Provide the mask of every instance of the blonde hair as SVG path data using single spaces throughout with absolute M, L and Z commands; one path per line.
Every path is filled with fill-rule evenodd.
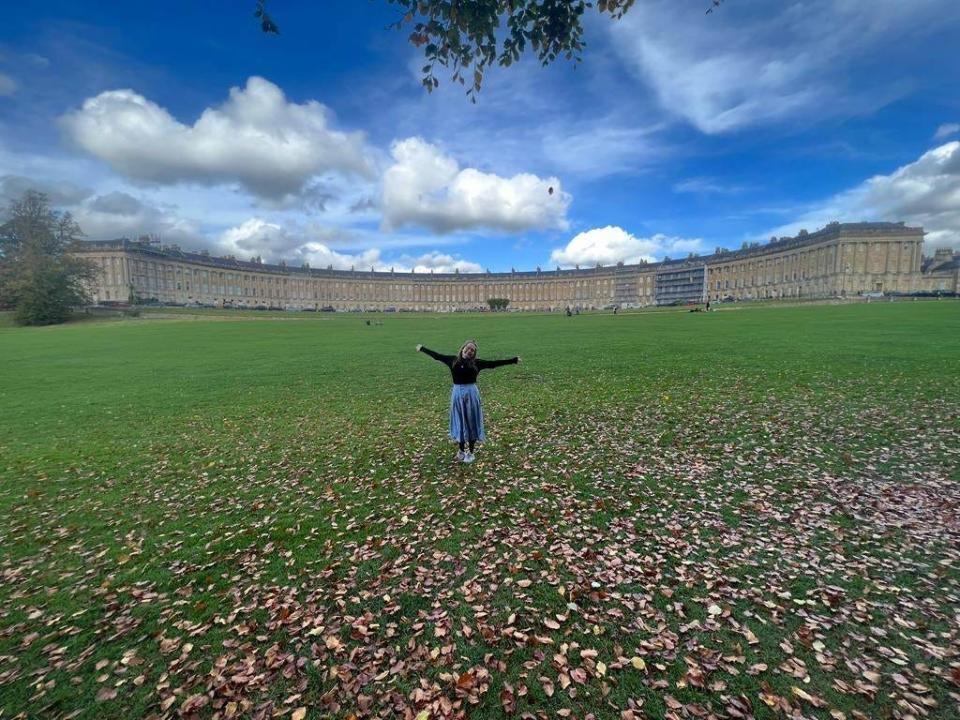
M 463 343 L 458 351 L 455 362 L 455 364 L 458 363 L 462 364 L 466 363 L 473 364 L 474 360 L 468 360 L 464 358 L 464 352 L 465 348 L 469 345 L 473 345 L 476 351 L 478 346 L 475 340 L 468 340 Z

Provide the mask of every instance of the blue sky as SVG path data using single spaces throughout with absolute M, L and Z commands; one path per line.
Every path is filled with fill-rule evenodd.
M 47 192 L 57 207 L 72 212 L 91 240 L 150 234 L 180 247 L 322 267 L 471 271 L 587 266 L 684 256 L 821 227 L 828 221 L 901 220 L 928 230 L 927 247 L 960 247 L 960 17 L 952 0 L 806 0 L 802 3 L 729 0 L 708 16 L 705 1 L 642 0 L 619 22 L 588 12 L 584 61 L 541 68 L 531 56 L 508 70 L 491 69 L 475 105 L 441 72 L 441 88 L 428 95 L 418 82 L 422 58 L 402 33 L 387 27 L 399 15 L 385 0 L 269 4 L 281 35 L 261 34 L 250 2 L 80 3 L 50 1 L 9 6 L 0 35 L 0 201 L 9 202 L 30 186 Z

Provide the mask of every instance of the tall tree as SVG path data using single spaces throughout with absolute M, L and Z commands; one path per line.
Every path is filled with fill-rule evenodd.
M 68 319 L 73 308 L 90 302 L 88 286 L 95 280 L 97 270 L 91 262 L 70 254 L 84 233 L 69 213 L 62 214 L 52 210 L 45 194 L 28 190 L 20 199 L 11 203 L 0 229 L 0 306 L 15 309 L 14 319 L 20 325 L 44 325 L 58 323 Z
M 561 57 L 578 61 L 585 46 L 583 38 L 583 14 L 593 7 L 600 13 L 619 20 L 634 5 L 634 0 L 385 0 L 399 7 L 399 19 L 391 26 L 399 30 L 410 28 L 409 41 L 423 50 L 426 63 L 422 68 L 422 84 L 431 91 L 440 85 L 434 69 L 439 65 L 452 71 L 452 80 L 468 87 L 467 93 L 473 99 L 480 90 L 485 70 L 492 65 L 510 66 L 530 49 L 544 66 Z M 255 14 L 264 32 L 278 34 L 280 29 L 266 10 L 266 0 L 257 0 Z M 716 5 L 723 0 L 712 0 Z

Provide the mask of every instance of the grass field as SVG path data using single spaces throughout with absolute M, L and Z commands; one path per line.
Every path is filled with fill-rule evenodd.
M 956 718 L 960 710 L 960 304 L 947 301 L 811 307 L 733 307 L 705 315 L 680 312 L 565 316 L 511 314 L 495 316 L 228 314 L 100 321 L 33 329 L 0 326 L 0 718 L 192 717 L 601 718 Z M 489 437 L 473 466 L 457 465 L 445 434 L 450 371 L 413 349 L 416 343 L 450 353 L 467 337 L 478 339 L 481 358 L 522 356 L 522 362 L 480 376 Z

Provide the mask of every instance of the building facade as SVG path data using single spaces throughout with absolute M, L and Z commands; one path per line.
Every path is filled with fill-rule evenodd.
M 927 286 L 925 291 L 933 293 L 950 293 L 955 294 L 960 293 L 960 253 L 955 253 L 949 249 L 938 249 L 932 258 L 926 258 L 921 269 Z
M 678 303 L 701 302 L 708 297 L 707 276 L 707 269 L 705 264 L 684 263 L 679 266 L 667 265 L 660 268 L 657 272 L 655 278 L 655 300 L 657 305 L 668 305 Z
M 452 311 L 486 308 L 488 298 L 508 298 L 512 310 L 561 310 L 567 308 L 638 307 L 682 301 L 778 298 L 824 298 L 878 292 L 909 293 L 933 289 L 933 280 L 922 273 L 923 230 L 898 223 L 833 223 L 818 231 L 731 251 L 719 250 L 714 255 L 644 264 L 502 273 L 420 273 L 322 269 L 244 261 L 129 240 L 86 242 L 80 254 L 94 261 L 101 273 L 92 293 L 98 302 L 127 302 L 132 296 L 166 303 L 255 308 L 366 310 Z

